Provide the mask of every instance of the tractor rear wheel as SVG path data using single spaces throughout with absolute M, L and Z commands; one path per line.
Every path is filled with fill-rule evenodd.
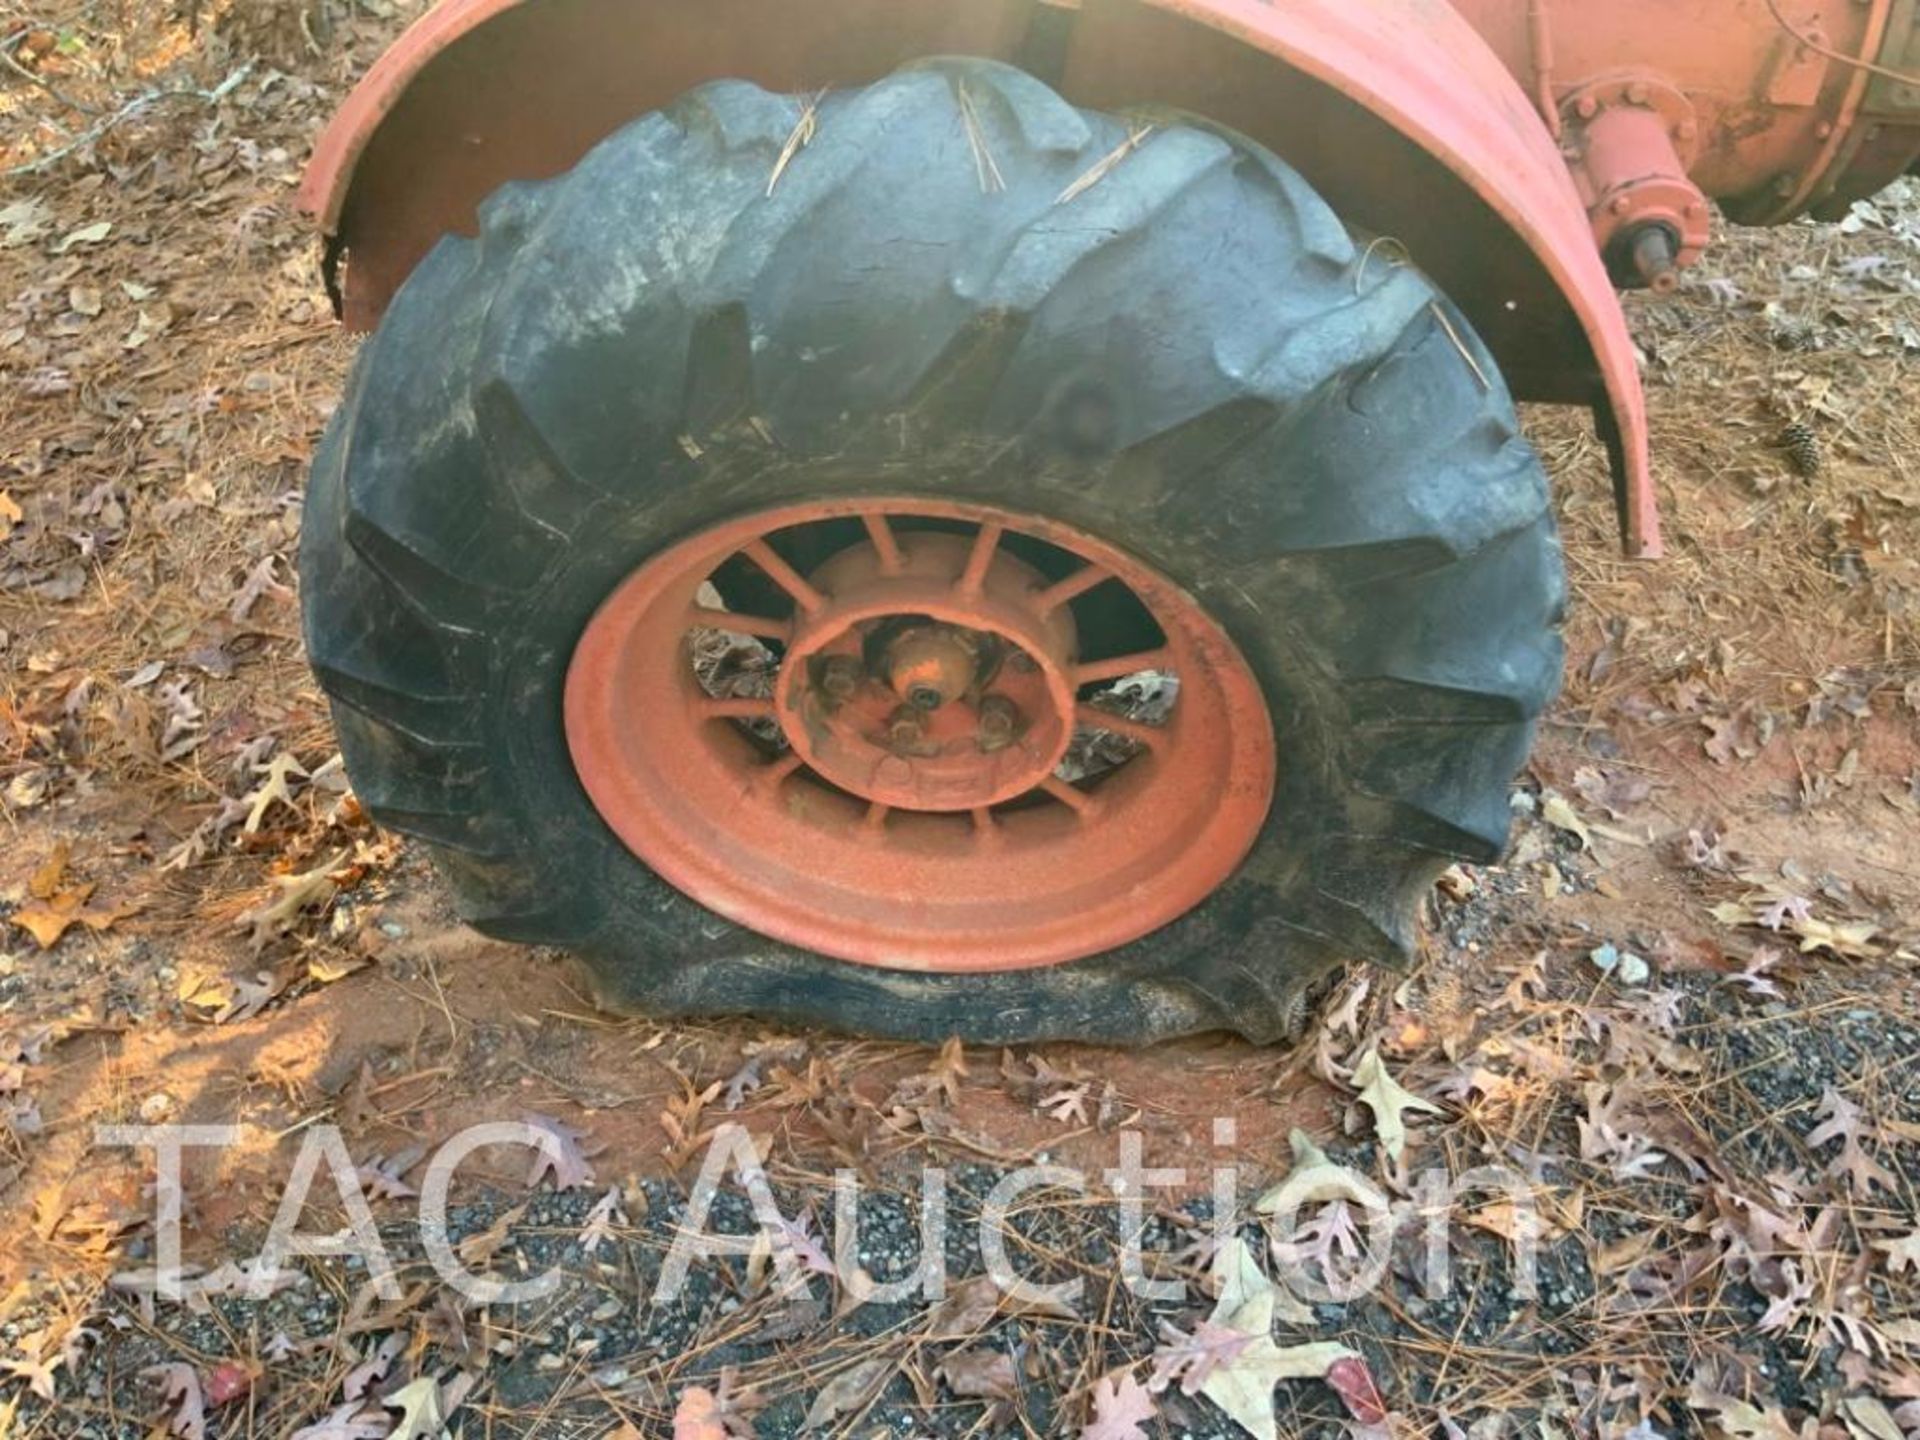
M 1422 274 L 1357 243 L 1301 179 L 1247 139 L 1183 116 L 1078 111 L 1026 74 L 990 62 L 942 59 L 812 103 L 721 81 L 623 129 L 556 180 L 507 186 L 482 205 L 478 238 L 445 239 L 410 278 L 362 355 L 314 467 L 301 554 L 306 635 L 358 793 L 378 820 L 426 842 L 468 920 L 489 934 L 576 951 L 605 1005 L 663 1015 L 743 1012 L 913 1038 L 1142 1040 L 1219 1027 L 1267 1041 L 1295 1031 L 1309 996 L 1344 959 L 1405 963 L 1420 898 L 1450 860 L 1494 860 L 1508 834 L 1508 789 L 1560 672 L 1561 562 L 1542 474 L 1489 354 Z

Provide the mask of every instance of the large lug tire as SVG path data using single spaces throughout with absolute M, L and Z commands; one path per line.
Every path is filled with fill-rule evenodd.
M 1245 138 L 1178 115 L 1115 117 L 1077 110 L 1023 73 L 989 62 L 940 59 L 819 102 L 806 147 L 788 154 L 805 102 L 725 80 L 622 129 L 557 180 L 506 186 L 482 206 L 479 238 L 445 239 L 410 278 L 362 355 L 313 468 L 301 558 L 306 636 L 357 791 L 376 819 L 426 843 L 468 921 L 490 935 L 572 949 L 609 1007 L 661 1015 L 739 1012 L 919 1039 L 1140 1041 L 1217 1027 L 1267 1041 L 1295 1031 L 1309 996 L 1343 960 L 1405 964 L 1421 897 L 1448 862 L 1495 860 L 1509 832 L 1509 788 L 1561 671 L 1562 566 L 1543 475 L 1489 354 L 1421 273 L 1366 250 L 1295 173 Z M 741 512 L 858 491 L 950 497 L 1056 518 L 1121 548 L 1185 588 L 1232 636 L 1265 690 L 1279 749 L 1275 798 L 1251 853 L 1227 882 L 1176 920 L 1116 950 L 1062 964 L 985 975 L 908 973 L 833 959 L 768 939 L 700 907 L 637 860 L 596 812 L 569 758 L 562 695 L 574 645 L 607 596 L 649 555 Z

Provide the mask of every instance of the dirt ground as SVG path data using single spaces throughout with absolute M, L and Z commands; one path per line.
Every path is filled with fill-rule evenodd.
M 1149 1050 L 932 1051 L 734 1023 L 672 1026 L 596 1015 L 564 958 L 485 941 L 459 928 L 421 858 L 359 814 L 300 651 L 293 565 L 304 471 L 354 350 L 332 322 L 292 191 L 317 127 L 417 5 L 55 1 L 0 30 L 0 1083 L 0 1436 L 546 1436 L 1260 1434 L 1259 1416 L 1216 1403 L 1219 1374 L 1253 1364 L 1245 1335 L 1181 1370 L 1174 1337 L 1219 1335 L 1231 1261 L 1318 1242 L 1322 1267 L 1352 1261 L 1331 1208 L 1290 1233 L 1258 1214 L 1212 1224 L 1212 1171 L 1237 1164 L 1248 1198 L 1288 1172 L 1297 1129 L 1409 1208 L 1421 1173 L 1516 1168 L 1541 1219 L 1540 1290 L 1519 1284 L 1513 1202 L 1460 1202 L 1445 1294 L 1392 1280 L 1366 1299 L 1280 1309 L 1284 1345 L 1350 1345 L 1366 1383 L 1321 1358 L 1257 1400 L 1275 1434 L 1913 1439 L 1920 1431 L 1920 1011 L 1920 181 L 1834 224 L 1730 234 L 1672 300 L 1635 302 L 1672 558 L 1654 566 L 1619 559 L 1600 446 L 1563 413 L 1528 417 L 1556 480 L 1574 594 L 1568 686 L 1515 793 L 1516 848 L 1504 866 L 1451 872 L 1432 898 L 1424 957 L 1410 976 L 1352 976 L 1297 1051 L 1207 1037 Z M 1052 1185 L 1028 1192 L 1009 1228 L 1022 1270 L 1087 1282 L 1072 1305 L 975 1310 L 866 1300 L 844 1274 L 770 1278 L 766 1256 L 710 1262 L 671 1306 L 647 1302 L 717 1126 L 744 1125 L 795 1228 L 772 1258 L 808 1260 L 839 1168 L 863 1181 L 861 1274 L 882 1281 L 912 1268 L 921 1168 L 945 1166 L 969 1217 L 998 1177 L 1040 1162 L 1102 1174 L 1136 1132 L 1148 1163 L 1191 1167 L 1154 1207 L 1148 1247 L 1181 1296 L 1147 1303 L 1114 1283 L 1114 1206 Z M 224 1263 L 255 1253 L 309 1130 L 339 1126 L 406 1288 L 380 1299 L 355 1258 L 304 1258 L 261 1299 L 216 1282 Z M 489 1149 L 462 1168 L 451 1231 L 477 1265 L 565 1272 L 558 1294 L 522 1305 L 474 1305 L 436 1284 L 409 1218 L 425 1152 L 469 1124 L 534 1115 L 564 1138 L 562 1166 L 529 1181 L 524 1155 Z M 154 1156 L 95 1144 L 97 1124 L 238 1125 L 237 1144 L 188 1154 L 181 1193 L 187 1259 L 207 1282 L 188 1304 L 155 1299 Z M 348 1215 L 322 1176 L 301 1233 L 335 1231 Z M 955 1277 L 980 1271 L 980 1247 L 961 1233 L 947 1255 Z M 745 1201 L 729 1186 L 713 1225 L 746 1229 Z

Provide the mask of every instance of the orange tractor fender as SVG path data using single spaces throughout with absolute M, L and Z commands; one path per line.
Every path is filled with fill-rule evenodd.
M 705 81 L 731 75 L 795 93 L 858 84 L 927 54 L 999 57 L 1034 72 L 1076 103 L 1110 110 L 1146 103 L 1183 109 L 1250 134 L 1303 173 L 1350 223 L 1404 248 L 1457 302 L 1502 366 L 1518 399 L 1590 406 L 1611 454 L 1622 537 L 1630 556 L 1662 553 L 1645 407 L 1634 347 L 1588 211 L 1544 112 L 1463 14 L 1439 0 L 1086 0 L 1085 5 L 1011 0 L 442 0 L 375 64 L 319 139 L 299 197 L 327 234 L 329 282 L 347 324 L 369 329 L 417 262 L 443 233 L 472 231 L 477 203 L 501 183 L 561 173 L 610 131 Z

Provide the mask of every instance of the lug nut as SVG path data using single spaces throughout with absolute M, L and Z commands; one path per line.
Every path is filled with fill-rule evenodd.
M 932 686 L 916 685 L 909 688 L 906 699 L 913 709 L 924 712 L 936 710 L 944 703 L 944 698 L 940 690 Z
M 864 671 L 858 659 L 852 656 L 835 654 L 826 657 L 820 666 L 817 683 L 820 690 L 832 699 L 845 700 L 855 692 L 864 678 Z
M 925 711 L 911 706 L 901 706 L 894 711 L 888 722 L 888 736 L 894 747 L 901 748 L 917 744 L 924 738 L 926 726 Z
M 1020 717 L 1018 709 L 1007 697 L 991 694 L 983 699 L 978 709 L 977 736 L 979 747 L 983 752 L 992 752 L 1006 747 L 1011 742 Z

